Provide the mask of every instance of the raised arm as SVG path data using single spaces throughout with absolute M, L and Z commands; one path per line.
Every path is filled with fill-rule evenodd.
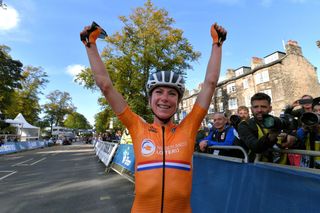
M 218 81 L 219 80 L 221 63 L 222 48 L 222 44 L 226 37 L 227 32 L 220 26 L 215 23 L 215 24 L 211 26 L 211 35 L 213 39 L 213 43 L 210 57 L 207 68 L 204 82 L 201 90 L 197 98 L 196 103 L 200 104 L 203 108 L 208 109 Z
M 91 27 L 87 26 L 80 34 L 81 38 L 88 36 L 88 43 L 84 41 L 91 68 L 95 81 L 97 85 L 100 89 L 113 110 L 116 114 L 122 112 L 127 105 L 127 104 L 122 96 L 113 86 L 112 82 L 103 62 L 102 61 L 100 56 L 95 42 L 99 35 L 101 29 L 97 28 L 94 32 L 90 32 Z

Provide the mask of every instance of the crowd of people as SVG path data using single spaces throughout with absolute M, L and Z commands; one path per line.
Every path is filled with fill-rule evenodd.
M 233 145 L 240 146 L 246 150 L 249 157 L 249 162 L 259 161 L 313 168 L 320 168 L 320 157 L 312 157 L 312 155 L 292 153 L 283 153 L 278 149 L 295 149 L 315 151 L 320 151 L 320 97 L 314 99 L 309 95 L 303 95 L 300 99 L 285 107 L 283 113 L 280 117 L 271 116 L 272 108 L 270 96 L 264 93 L 256 93 L 251 98 L 251 118 L 249 115 L 249 108 L 245 106 L 240 106 L 237 111 L 237 115 L 233 115 L 228 118 L 225 114 L 220 112 L 214 113 L 212 121 L 213 125 L 210 124 L 210 128 L 203 129 L 198 132 L 198 137 L 196 143 L 196 150 L 217 155 L 223 155 L 239 157 L 243 157 L 244 154 L 231 152 L 226 149 L 219 150 L 214 148 L 215 145 L 223 146 L 228 145 Z

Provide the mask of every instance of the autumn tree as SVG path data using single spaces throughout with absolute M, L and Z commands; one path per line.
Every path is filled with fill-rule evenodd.
M 145 85 L 150 74 L 159 71 L 173 71 L 181 74 L 185 76 L 187 70 L 192 69 L 190 62 L 197 60 L 201 56 L 199 52 L 194 51 L 192 46 L 187 39 L 183 37 L 183 31 L 173 27 L 174 19 L 170 18 L 166 10 L 156 8 L 150 0 L 148 0 L 143 7 L 137 7 L 129 17 L 121 16 L 120 19 L 124 26 L 121 31 L 113 34 L 106 39 L 107 45 L 102 53 L 102 58 L 109 73 L 115 87 L 123 96 L 133 110 L 141 116 L 150 121 L 151 117 Z M 90 68 L 85 68 L 77 77 L 76 81 L 86 88 L 95 89 L 96 88 Z M 107 115 L 114 116 L 114 114 L 108 112 Z M 102 110 L 110 110 L 106 106 Z
M 43 105 L 45 114 L 45 119 L 49 121 L 51 127 L 51 129 L 53 125 L 58 126 L 63 126 L 64 119 L 67 114 L 70 114 L 76 110 L 75 106 L 72 103 L 72 99 L 69 93 L 67 92 L 62 92 L 58 90 L 55 90 L 47 95 L 46 97 L 49 101 L 47 103 Z

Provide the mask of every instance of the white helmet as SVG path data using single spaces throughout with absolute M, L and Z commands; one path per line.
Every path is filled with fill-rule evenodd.
M 179 98 L 182 98 L 183 95 L 185 90 L 184 80 L 182 76 L 171 71 L 162 71 L 151 74 L 150 76 L 147 83 L 146 88 L 149 95 L 150 96 L 154 88 L 161 86 L 170 87 L 176 89 L 179 94 Z

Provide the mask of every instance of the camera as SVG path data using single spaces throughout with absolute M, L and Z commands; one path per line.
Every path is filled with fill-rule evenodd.
M 306 112 L 302 114 L 301 118 L 301 122 L 307 126 L 313 126 L 320 123 L 320 116 L 318 114 L 311 112 Z
M 283 114 L 279 117 L 277 117 L 270 115 L 265 115 L 263 119 L 263 124 L 265 128 L 269 129 L 286 130 L 290 131 L 295 130 L 298 128 L 298 120 L 293 117 L 292 115 L 288 114 Z
M 230 123 L 236 130 L 239 124 L 240 124 L 241 120 L 240 116 L 236 115 L 231 115 L 229 119 L 230 121 Z

